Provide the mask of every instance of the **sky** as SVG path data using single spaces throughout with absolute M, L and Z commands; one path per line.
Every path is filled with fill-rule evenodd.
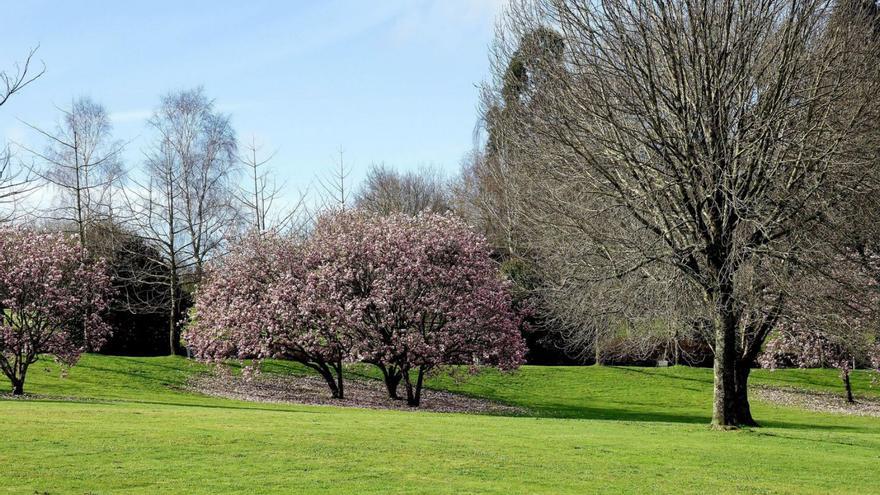
M 111 114 L 115 137 L 129 142 L 124 158 L 130 169 L 139 167 L 151 135 L 146 122 L 163 93 L 202 85 L 218 109 L 229 114 L 241 142 L 255 138 L 267 153 L 276 151 L 271 166 L 291 191 L 314 186 L 316 177 L 326 176 L 337 161 L 340 147 L 354 183 L 361 178 L 371 163 L 384 163 L 402 170 L 431 166 L 455 174 L 464 155 L 473 148 L 480 82 L 489 77 L 488 49 L 493 36 L 495 15 L 502 9 L 504 0 L 155 1 L 145 2 L 91 1 L 69 2 L 32 0 L 4 5 L 0 71 L 23 59 L 30 48 L 39 45 L 37 58 L 46 65 L 46 73 L 0 108 L 0 137 L 33 146 L 43 142 L 18 119 L 50 129 L 59 116 L 58 107 L 68 106 L 73 98 L 86 95 L 103 104 Z

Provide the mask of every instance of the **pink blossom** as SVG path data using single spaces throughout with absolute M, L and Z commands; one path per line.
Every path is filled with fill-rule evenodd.
M 377 365 L 383 373 L 391 395 L 396 397 L 396 385 L 402 378 L 405 383 L 409 402 L 417 406 L 423 374 L 441 365 L 462 364 L 475 368 L 490 365 L 512 370 L 522 362 L 525 350 L 520 330 L 522 320 L 513 310 L 509 283 L 501 278 L 485 240 L 452 215 L 435 214 L 374 216 L 356 212 L 331 214 L 320 219 L 308 244 L 307 259 L 309 270 L 306 292 L 314 304 L 323 304 L 351 333 L 352 357 Z M 416 383 L 410 383 L 410 371 L 417 373 Z
M 109 335 L 110 329 L 100 316 L 107 306 L 110 283 L 103 261 L 85 263 L 78 245 L 61 234 L 38 233 L 29 230 L 4 228 L 0 230 L 0 330 L 0 367 L 12 383 L 14 393 L 21 394 L 28 366 L 36 361 L 40 354 L 50 354 L 65 365 L 74 365 L 82 352 L 100 347 Z
M 197 294 L 193 323 L 186 333 L 186 340 L 200 360 L 284 358 L 297 360 L 322 373 L 335 397 L 343 395 L 342 362 L 361 361 L 375 364 L 383 371 L 391 396 L 396 397 L 397 384 L 403 379 L 411 405 L 417 405 L 424 374 L 442 365 L 461 364 L 476 368 L 489 365 L 511 370 L 521 363 L 526 349 L 520 334 L 521 317 L 514 312 L 507 282 L 501 278 L 485 241 L 452 215 L 374 216 L 353 212 L 329 214 L 319 219 L 310 237 L 303 244 L 274 234 L 248 236 L 209 270 L 207 281 Z M 418 374 L 414 384 L 410 380 L 410 372 Z

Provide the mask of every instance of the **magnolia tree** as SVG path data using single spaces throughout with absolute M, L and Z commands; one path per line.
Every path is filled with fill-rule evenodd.
M 344 397 L 342 363 L 349 356 L 346 328 L 332 305 L 314 296 L 314 276 L 308 273 L 302 246 L 293 239 L 270 233 L 250 235 L 233 246 L 231 252 L 209 269 L 206 280 L 197 293 L 192 322 L 185 335 L 187 343 L 198 359 L 211 362 L 219 362 L 226 359 L 254 359 L 256 366 L 264 358 L 291 359 L 316 370 L 326 381 L 334 398 Z
M 107 306 L 107 297 L 110 290 L 110 281 L 102 262 L 86 263 L 77 244 L 59 234 L 48 234 L 16 229 L 3 229 L 0 233 L 0 317 L 0 367 L 10 381 L 13 395 L 22 395 L 28 367 L 36 361 L 40 354 L 49 354 L 64 365 L 74 365 L 84 350 L 100 347 L 109 334 L 110 329 L 100 316 Z
M 404 381 L 408 404 L 418 407 L 425 374 L 442 365 L 465 364 L 475 369 L 486 364 L 510 370 L 520 363 L 526 350 L 520 335 L 520 319 L 513 311 L 507 283 L 500 278 L 485 242 L 460 221 L 446 215 L 394 216 L 382 217 L 344 211 L 320 217 L 310 237 L 303 243 L 272 234 L 252 235 L 239 243 L 208 272 L 207 280 L 197 294 L 192 324 L 186 334 L 187 342 L 199 360 L 216 361 L 230 358 L 259 360 L 270 357 L 296 360 L 314 369 L 324 377 L 334 397 L 344 397 L 343 362 L 363 361 L 374 364 L 382 371 L 390 397 L 397 399 L 399 382 Z
M 486 364 L 505 369 L 516 368 L 524 358 L 525 346 L 520 333 L 521 319 L 513 310 L 508 283 L 500 277 L 484 239 L 451 215 L 438 214 L 373 216 L 355 212 L 332 214 L 319 220 L 308 244 L 307 263 L 310 267 L 311 303 L 323 306 L 350 330 L 353 358 L 376 365 L 382 372 L 390 398 L 398 398 L 398 385 L 404 381 L 408 405 L 419 406 L 424 375 L 439 366 L 464 363 L 475 369 Z
M 767 343 L 757 362 L 763 367 L 773 369 L 777 367 L 792 366 L 806 368 L 829 367 L 838 368 L 848 402 L 854 402 L 850 375 L 856 364 L 876 366 L 871 362 L 880 357 L 877 328 L 880 321 L 880 281 L 878 277 L 880 264 L 873 248 L 864 248 L 866 239 L 874 240 L 877 236 L 867 227 L 856 227 L 848 225 L 838 229 L 842 222 L 836 221 L 824 228 L 839 230 L 822 236 L 826 243 L 814 245 L 809 262 L 811 270 L 794 274 L 786 280 L 789 313 L 779 325 L 778 331 Z M 851 208 L 856 209 L 857 198 L 853 198 Z
M 782 366 L 795 366 L 803 368 L 825 367 L 829 366 L 838 369 L 845 389 L 847 401 L 851 403 L 855 402 L 852 390 L 850 375 L 854 368 L 854 355 L 857 351 L 855 342 L 842 340 L 834 336 L 817 331 L 784 329 L 774 338 L 769 341 L 758 360 L 762 367 L 772 369 Z

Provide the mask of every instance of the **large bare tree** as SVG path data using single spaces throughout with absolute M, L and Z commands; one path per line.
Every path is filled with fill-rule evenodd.
M 179 353 L 180 323 L 184 316 L 184 303 L 190 290 L 200 281 L 205 263 L 212 257 L 222 252 L 229 235 L 235 232 L 240 218 L 236 209 L 234 181 L 239 166 L 235 136 L 228 117 L 216 111 L 212 103 L 199 88 L 167 94 L 149 122 L 156 140 L 146 154 L 145 179 L 131 187 L 126 196 L 131 228 L 154 248 L 157 259 L 149 261 L 152 266 L 162 266 L 162 274 L 144 274 L 151 284 L 160 286 L 161 290 L 147 292 L 154 295 L 153 301 L 139 301 L 145 305 L 166 307 L 169 321 L 169 353 Z
M 561 60 L 539 44 L 530 70 L 541 76 L 540 90 L 523 94 L 493 125 L 503 127 L 508 159 L 517 161 L 520 213 L 529 219 L 534 250 L 568 252 L 582 279 L 595 282 L 661 272 L 686 281 L 702 302 L 691 313 L 695 321 L 705 318 L 713 336 L 715 379 L 712 423 L 722 427 L 754 424 L 748 403 L 747 384 L 750 367 L 785 306 L 784 282 L 824 215 L 860 186 L 866 170 L 875 163 L 877 147 L 866 146 L 876 135 L 880 104 L 880 67 L 872 57 L 873 26 L 863 22 L 834 23 L 835 4 L 825 0 L 742 0 L 719 2 L 708 0 L 539 0 L 516 2 L 504 16 L 496 47 L 495 83 L 486 90 L 488 99 L 504 104 L 503 83 L 509 58 L 523 47 L 522 37 L 547 28 L 560 34 L 565 45 Z

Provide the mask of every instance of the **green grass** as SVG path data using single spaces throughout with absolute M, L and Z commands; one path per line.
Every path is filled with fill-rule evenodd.
M 880 419 L 815 413 L 755 403 L 754 414 L 764 427 L 730 432 L 708 429 L 712 371 L 692 368 L 526 367 L 514 374 L 486 373 L 473 377 L 436 377 L 428 384 L 529 408 L 530 417 L 478 416 L 248 403 L 195 395 L 181 389 L 189 376 L 206 368 L 180 358 L 126 358 L 88 355 L 62 379 L 56 365 L 42 362 L 32 368 L 25 391 L 43 397 L 36 400 L 0 400 L 0 493 L 498 493 L 879 493 Z M 774 372 L 755 371 L 753 383 L 841 391 L 833 370 L 782 370 Z M 877 396 L 866 373 L 855 374 L 856 392 Z M 302 368 L 284 363 L 269 363 L 268 372 L 301 374 Z M 373 375 L 370 369 L 359 367 L 352 372 Z

